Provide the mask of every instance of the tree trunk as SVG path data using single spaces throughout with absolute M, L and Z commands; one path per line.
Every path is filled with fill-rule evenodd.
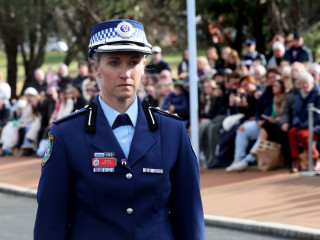
M 263 53 L 265 52 L 265 39 L 263 33 L 263 17 L 267 9 L 266 6 L 268 6 L 264 3 L 260 4 L 259 2 L 258 5 L 256 8 L 254 17 L 253 22 L 253 35 L 256 39 L 257 43 L 257 51 Z
M 234 44 L 233 43 L 233 48 L 239 52 L 240 54 L 242 50 L 243 36 L 243 29 L 244 17 L 246 6 L 246 1 L 244 0 L 240 0 L 238 6 L 238 16 L 236 22 L 236 30 L 237 32 Z

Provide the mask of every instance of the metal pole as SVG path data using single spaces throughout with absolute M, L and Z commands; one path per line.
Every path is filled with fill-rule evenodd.
M 188 34 L 188 39 L 189 61 L 189 73 L 190 95 L 189 99 L 190 105 L 190 110 L 191 132 L 191 141 L 195 154 L 199 157 L 199 145 L 198 122 L 198 90 L 196 62 L 197 57 L 196 38 L 196 32 L 195 9 L 195 0 L 187 0 L 187 12 Z
M 308 104 L 308 127 L 309 137 L 308 154 L 308 171 L 311 172 L 313 171 L 313 161 L 312 154 L 313 136 L 313 109 L 314 105 L 315 104 L 312 103 Z

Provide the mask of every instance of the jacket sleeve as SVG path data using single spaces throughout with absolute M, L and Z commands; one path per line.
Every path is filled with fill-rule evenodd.
M 68 229 L 70 224 L 71 208 L 71 173 L 69 163 L 68 165 L 67 150 L 59 125 L 54 125 L 52 128 L 50 133 L 53 137 L 51 148 L 49 147 L 45 154 L 45 159 L 47 154 L 49 157 L 47 161 L 43 160 L 42 174 L 41 175 L 37 195 L 38 207 L 34 231 L 34 240 L 67 239 L 68 237 Z
M 177 161 L 171 174 L 171 182 L 172 182 L 170 210 L 175 239 L 180 240 L 205 240 L 204 219 L 200 190 L 200 179 L 199 168 L 196 157 L 192 149 L 186 130 L 185 126 L 181 121 L 181 127 L 180 142 Z

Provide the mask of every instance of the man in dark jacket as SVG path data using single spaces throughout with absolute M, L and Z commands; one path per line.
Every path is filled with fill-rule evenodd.
M 293 46 L 286 51 L 284 57 L 284 59 L 290 62 L 291 63 L 298 61 L 296 62 L 313 62 L 313 59 L 311 50 L 304 45 L 304 39 L 301 33 L 297 32 L 295 32 L 294 35 Z
M 145 68 L 146 72 L 160 74 L 162 70 L 166 69 L 170 71 L 171 71 L 169 64 L 162 59 L 162 51 L 160 47 L 158 46 L 154 46 L 152 49 L 152 58 L 151 62 L 148 63 Z

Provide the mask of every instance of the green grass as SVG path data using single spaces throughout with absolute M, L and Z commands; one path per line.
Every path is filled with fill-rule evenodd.
M 65 57 L 65 53 L 52 52 L 46 54 L 45 58 L 44 63 L 41 68 L 42 68 L 46 74 L 50 66 L 55 66 L 56 70 L 58 69 L 58 65 L 63 61 Z M 163 56 L 164 60 L 170 64 L 174 78 L 177 78 L 177 71 L 178 65 L 182 59 L 182 52 L 171 52 L 169 53 L 164 53 Z M 17 59 L 18 63 L 18 72 L 17 91 L 18 96 L 21 91 L 25 79 L 25 75 L 22 56 L 19 54 Z M 3 75 L 4 79 L 7 79 L 7 61 L 5 53 L 2 51 L 0 51 L 0 73 Z M 69 66 L 70 77 L 77 77 L 77 61 L 73 60 Z M 205 56 L 205 50 L 198 50 L 198 56 Z M 147 61 L 152 60 L 149 56 Z

